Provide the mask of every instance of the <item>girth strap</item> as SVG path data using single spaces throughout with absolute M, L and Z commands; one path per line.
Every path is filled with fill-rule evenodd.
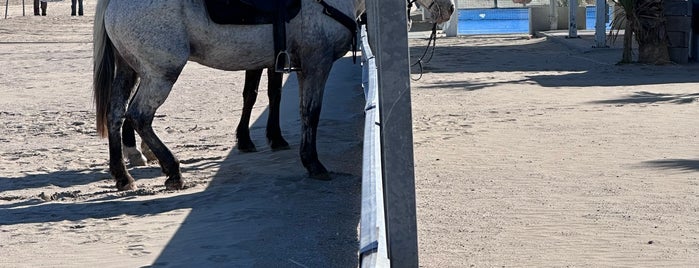
M 324 9 L 323 13 L 339 22 L 347 28 L 351 32 L 352 36 L 352 47 L 351 47 L 353 54 L 353 63 L 356 63 L 357 39 L 357 23 L 355 18 L 352 18 L 326 3 L 324 0 L 315 0 L 322 5 Z

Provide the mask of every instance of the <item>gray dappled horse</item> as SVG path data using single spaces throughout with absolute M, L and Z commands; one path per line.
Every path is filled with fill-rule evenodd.
M 128 172 L 123 159 L 121 130 L 124 119 L 128 120 L 157 158 L 167 179 L 165 185 L 167 189 L 182 189 L 184 185 L 178 161 L 153 131 L 152 123 L 155 112 L 164 102 L 185 65 L 190 60 L 214 68 L 231 71 L 260 69 L 273 67 L 275 62 L 272 25 L 221 25 L 210 22 L 203 0 L 163 0 L 141 1 L 117 0 L 99 0 L 96 7 L 94 27 L 94 93 L 98 134 L 109 139 L 109 163 L 111 175 L 115 178 L 118 190 L 135 189 L 134 180 Z M 365 10 L 364 0 L 301 0 L 301 13 L 287 23 L 287 42 L 292 64 L 301 68 L 296 72 L 299 86 L 302 135 L 300 154 L 302 163 L 313 179 L 329 179 L 329 173 L 317 158 L 316 136 L 325 84 L 334 61 L 343 56 L 348 50 L 355 34 L 336 20 L 325 14 L 325 4 L 354 19 Z M 420 5 L 428 9 L 436 23 L 448 21 L 454 9 L 452 0 L 416 0 Z M 138 88 L 128 102 L 138 80 Z

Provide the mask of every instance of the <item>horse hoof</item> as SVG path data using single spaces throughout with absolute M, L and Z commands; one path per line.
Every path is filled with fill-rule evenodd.
M 123 191 L 136 190 L 135 182 L 132 180 L 127 180 L 127 182 L 117 181 L 116 186 L 118 190 L 119 191 Z
M 129 155 L 128 160 L 130 165 L 135 166 L 146 166 L 148 160 L 144 156 L 139 153 L 138 155 Z
M 240 152 L 245 153 L 257 152 L 257 150 L 255 146 L 249 147 L 240 147 L 239 145 L 238 149 Z
M 309 176 L 313 179 L 326 181 L 331 180 L 331 178 L 329 172 L 320 164 L 319 164 L 313 168 L 308 168 Z
M 270 142 L 270 148 L 274 151 L 286 150 L 290 149 L 290 147 L 288 143 L 284 140 L 283 139 L 279 141 L 274 141 Z
M 323 173 L 310 174 L 310 177 L 313 179 L 325 181 L 330 181 L 331 179 L 330 174 L 327 172 Z
M 249 138 L 245 139 L 238 138 L 237 140 L 238 142 L 237 147 L 240 152 L 245 153 L 253 152 L 257 152 L 256 146 L 255 145 Z
M 179 177 L 175 178 L 171 178 L 166 180 L 165 184 L 166 190 L 180 190 L 184 189 L 184 181 Z

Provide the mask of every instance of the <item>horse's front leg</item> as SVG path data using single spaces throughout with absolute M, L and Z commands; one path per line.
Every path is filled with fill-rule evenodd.
M 257 70 L 247 70 L 245 74 L 245 81 L 243 95 L 244 101 L 242 113 L 239 123 L 236 129 L 236 137 L 238 150 L 242 152 L 256 152 L 257 150 L 255 145 L 252 141 L 250 137 L 249 124 L 252 110 L 257 98 L 259 84 L 262 73 L 262 68 Z
M 327 170 L 318 159 L 317 148 L 316 144 L 317 140 L 317 131 L 322 105 L 323 96 L 325 84 L 329 74 L 331 64 L 325 68 L 321 67 L 324 65 L 320 64 L 312 68 L 308 67 L 304 67 L 302 72 L 298 72 L 299 87 L 302 129 L 302 137 L 300 149 L 300 154 L 302 163 L 309 173 L 311 178 L 322 180 L 329 180 L 330 176 Z
M 280 105 L 282 93 L 282 86 L 283 74 L 275 72 L 272 68 L 268 68 L 268 87 L 269 109 L 269 113 L 266 130 L 266 135 L 268 143 L 273 151 L 282 150 L 290 149 L 288 142 L 282 137 L 280 126 Z
M 167 177 L 165 185 L 168 190 L 176 190 L 184 188 L 184 182 L 181 174 L 179 161 L 153 131 L 152 122 L 156 111 L 164 102 L 172 88 L 177 76 L 171 75 L 174 79 L 158 78 L 142 78 L 138 90 L 131 103 L 126 114 L 126 118 L 131 122 L 134 128 L 153 153 L 157 158 L 161 166 L 162 171 Z

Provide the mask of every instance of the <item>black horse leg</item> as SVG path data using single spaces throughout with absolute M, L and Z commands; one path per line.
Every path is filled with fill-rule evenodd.
M 132 125 L 139 135 L 157 158 L 161 166 L 162 171 L 168 178 L 165 183 L 166 188 L 170 190 L 184 189 L 184 181 L 182 178 L 179 161 L 154 132 L 152 126 L 152 122 L 157 108 L 163 104 L 174 84 L 179 73 L 175 75 L 170 71 L 169 76 L 160 78 L 142 78 L 139 88 L 130 105 L 126 114 L 126 119 L 131 121 Z
M 300 90 L 299 88 L 300 99 L 302 130 L 302 137 L 300 149 L 300 154 L 302 163 L 309 173 L 311 178 L 322 180 L 331 180 L 327 170 L 318 159 L 317 149 L 316 145 L 317 139 L 317 131 L 322 105 L 325 83 L 329 75 L 330 68 L 332 63 L 330 63 L 327 68 L 323 68 L 321 64 L 313 68 L 308 68 L 302 67 L 302 70 L 316 69 L 313 73 L 297 72 Z
M 257 151 L 255 146 L 250 137 L 249 124 L 252 110 L 257 98 L 259 85 L 262 73 L 262 68 L 257 70 L 247 70 L 245 76 L 245 81 L 243 94 L 244 102 L 241 118 L 236 130 L 236 137 L 238 145 L 238 150 L 242 152 L 253 152 Z
M 266 130 L 266 135 L 268 143 L 273 151 L 289 149 L 289 145 L 282 135 L 280 127 L 280 105 L 282 93 L 282 86 L 283 74 L 277 72 L 270 68 L 268 68 L 268 87 L 269 109 L 269 113 Z
M 118 190 L 131 190 L 135 189 L 134 180 L 128 172 L 123 159 L 122 148 L 122 138 L 120 130 L 122 129 L 126 107 L 130 93 L 134 86 L 136 81 L 136 73 L 121 61 L 117 61 L 118 66 L 116 75 L 113 81 L 111 94 L 109 102 L 109 112 L 107 116 L 107 122 L 109 146 L 109 159 L 110 173 L 116 181 L 116 186 Z

